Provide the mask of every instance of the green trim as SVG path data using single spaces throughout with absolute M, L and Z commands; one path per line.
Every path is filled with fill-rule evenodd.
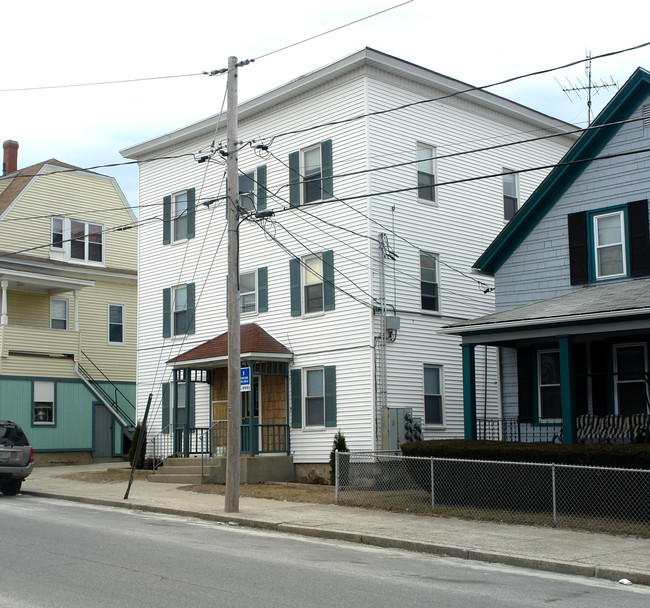
M 325 427 L 336 427 L 337 423 L 337 410 L 336 387 L 336 366 L 324 366 L 324 405 Z
M 301 304 L 302 300 L 301 295 L 301 264 L 299 258 L 293 258 L 289 260 L 290 268 L 290 311 L 292 317 L 300 316 L 302 311 Z
M 476 384 L 475 351 L 475 345 L 463 343 L 462 346 L 463 392 L 464 424 L 464 436 L 466 440 L 473 440 L 477 439 Z
M 261 267 L 257 269 L 257 312 L 259 313 L 268 312 L 268 267 Z
M 596 157 L 619 130 L 621 124 L 608 127 L 589 130 L 580 137 L 560 161 L 560 165 L 555 167 L 542 182 L 508 224 L 472 266 L 493 276 L 558 200 L 584 171 L 588 163 L 562 164 L 583 159 Z M 628 119 L 650 92 L 650 73 L 642 68 L 638 68 L 595 120 L 591 127 Z
M 302 429 L 302 369 L 292 369 L 290 373 L 291 387 L 291 428 L 298 429 Z

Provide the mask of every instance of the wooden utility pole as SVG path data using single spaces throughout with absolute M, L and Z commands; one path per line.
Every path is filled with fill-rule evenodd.
M 239 512 L 240 479 L 240 438 L 241 416 L 240 371 L 240 304 L 239 281 L 239 240 L 238 227 L 239 187 L 237 141 L 238 102 L 237 79 L 237 58 L 231 56 L 228 60 L 227 91 L 227 176 L 228 180 L 227 193 L 228 216 L 227 220 L 228 234 L 228 402 L 227 447 L 225 502 L 225 512 L 232 513 Z

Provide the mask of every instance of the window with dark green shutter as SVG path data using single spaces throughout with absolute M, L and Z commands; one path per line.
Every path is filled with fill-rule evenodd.
M 313 254 L 300 259 L 295 258 L 290 261 L 290 285 L 291 315 L 296 316 L 313 314 L 335 309 L 335 288 L 333 251 L 329 250 L 318 254 Z
M 291 206 L 295 206 L 328 199 L 333 197 L 333 171 L 332 140 L 330 139 L 305 149 L 289 153 L 289 197 Z

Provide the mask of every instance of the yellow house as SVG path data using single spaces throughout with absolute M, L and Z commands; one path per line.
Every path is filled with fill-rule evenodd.
M 137 323 L 137 220 L 115 179 L 51 159 L 17 171 L 17 142 L 4 142 L 4 162 L 0 190 L 0 419 L 14 420 L 25 429 L 39 460 L 77 461 L 121 455 L 127 450 L 134 426 Z

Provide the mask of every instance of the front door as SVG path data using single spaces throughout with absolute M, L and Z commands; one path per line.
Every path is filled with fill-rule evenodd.
M 260 407 L 260 376 L 254 376 L 252 382 L 251 390 L 242 392 L 242 436 L 241 451 L 250 454 L 256 454 L 258 451 L 258 431 Z

